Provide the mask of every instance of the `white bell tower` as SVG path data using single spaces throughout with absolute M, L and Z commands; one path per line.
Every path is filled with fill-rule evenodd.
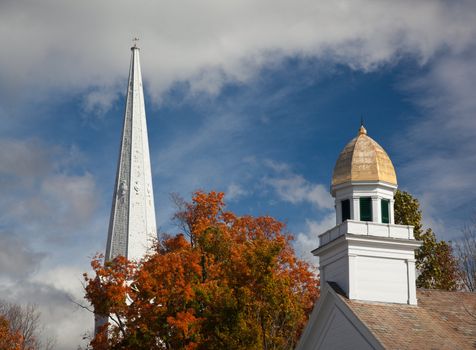
M 319 266 L 322 286 L 327 282 L 336 282 L 349 299 L 408 304 L 416 305 L 415 262 L 414 250 L 420 246 L 421 242 L 415 240 L 413 234 L 413 226 L 394 225 L 394 194 L 397 188 L 397 180 L 393 164 L 384 149 L 368 135 L 363 125 L 359 129 L 358 135 L 347 144 L 337 160 L 332 178 L 331 193 L 335 199 L 336 217 L 336 226 L 319 235 L 319 246 L 312 253 L 320 258 Z

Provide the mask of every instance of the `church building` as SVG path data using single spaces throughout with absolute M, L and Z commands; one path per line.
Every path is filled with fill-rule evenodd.
M 433 349 L 476 349 L 476 293 L 452 292 L 433 290 L 420 290 L 416 288 L 415 251 L 422 243 L 414 239 L 413 226 L 395 225 L 394 220 L 394 195 L 397 188 L 397 178 L 393 164 L 384 149 L 368 135 L 362 124 L 357 136 L 348 143 L 340 154 L 335 166 L 331 186 L 331 194 L 335 198 L 336 226 L 319 235 L 319 246 L 311 252 L 318 257 L 321 282 L 321 296 L 316 304 L 298 345 L 297 350 Z
M 321 281 L 321 294 L 298 344 L 298 350 L 435 349 L 476 349 L 476 293 L 416 290 L 415 251 L 422 243 L 414 239 L 412 226 L 394 224 L 394 195 L 397 188 L 397 178 L 393 164 L 384 149 L 370 137 L 362 124 L 357 136 L 346 145 L 336 163 L 332 179 L 331 194 L 335 198 L 336 226 L 319 235 L 319 245 L 312 253 L 318 257 Z M 151 248 L 157 236 L 145 107 L 138 48 L 135 44 L 132 48 L 123 127 L 112 205 L 105 258 L 109 262 L 119 255 L 132 260 L 140 260 Z M 96 331 L 107 321 L 107 315 L 96 315 L 95 326 Z

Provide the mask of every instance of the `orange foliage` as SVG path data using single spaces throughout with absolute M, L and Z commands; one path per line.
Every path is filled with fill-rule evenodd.
M 14 332 L 10 329 L 9 322 L 4 317 L 0 316 L 0 350 L 24 350 L 24 343 L 21 334 L 18 332 Z
M 156 252 L 137 264 L 120 257 L 103 265 L 100 257 L 93 259 L 92 266 L 96 273 L 94 278 L 86 276 L 86 297 L 92 304 L 97 312 L 110 316 L 109 336 L 105 336 L 106 328 L 90 344 L 95 349 L 290 349 L 295 346 L 318 294 L 319 281 L 315 274 L 306 263 L 296 258 L 290 242 L 292 237 L 284 231 L 284 224 L 270 217 L 239 216 L 224 210 L 223 193 L 196 192 L 192 201 L 179 216 L 188 231 L 190 242 L 181 234 L 174 237 L 165 237 L 158 242 Z

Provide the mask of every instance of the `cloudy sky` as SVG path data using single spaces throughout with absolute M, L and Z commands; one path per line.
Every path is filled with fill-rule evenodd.
M 42 312 L 47 334 L 56 336 L 58 349 L 74 349 L 92 328 L 92 316 L 69 301 L 82 299 L 81 273 L 89 269 L 88 260 L 97 252 L 104 251 L 123 113 L 132 37 L 140 37 L 142 71 L 145 85 L 157 219 L 161 231 L 177 232 L 170 219 L 174 211 L 169 195 L 176 192 L 188 200 L 195 189 L 226 191 L 228 207 L 238 213 L 270 214 L 286 222 L 296 238 L 295 248 L 304 259 L 317 244 L 317 234 L 332 226 L 335 221 L 331 197 L 328 192 L 332 169 L 340 150 L 356 134 L 362 116 L 370 135 L 386 149 L 395 164 L 400 187 L 421 199 L 425 224 L 433 228 L 441 239 L 457 239 L 460 228 L 475 211 L 476 135 L 476 1 L 390 1 L 248 0 L 230 1 L 202 0 L 122 1 L 0 0 L 0 282 L 0 299 L 36 303 Z

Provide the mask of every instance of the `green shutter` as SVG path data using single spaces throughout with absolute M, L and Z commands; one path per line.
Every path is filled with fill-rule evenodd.
M 346 222 L 345 221 L 350 219 L 350 200 L 348 199 L 341 201 L 342 218 L 342 222 Z
M 363 221 L 372 221 L 372 201 L 370 197 L 361 197 L 360 200 L 360 220 Z
M 382 199 L 381 202 L 381 211 L 382 223 L 389 223 L 389 200 Z

